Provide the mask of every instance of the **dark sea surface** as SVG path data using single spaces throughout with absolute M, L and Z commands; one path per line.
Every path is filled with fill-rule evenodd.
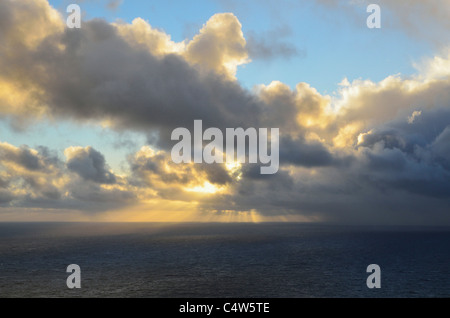
M 303 224 L 198 224 L 112 223 L 0 223 L 0 297 L 193 297 L 197 298 L 210 297 L 274 297 L 450 297 L 450 228 L 368 227 L 349 227 Z M 81 268 L 81 289 L 69 289 L 66 285 L 68 264 L 78 264 Z M 381 268 L 381 289 L 369 289 L 366 285 L 368 264 L 378 264 Z

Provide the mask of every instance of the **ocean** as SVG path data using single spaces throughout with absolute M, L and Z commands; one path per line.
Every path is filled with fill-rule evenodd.
M 0 297 L 92 297 L 205 298 L 294 298 L 329 297 L 450 297 L 450 228 L 376 227 L 345 226 L 287 223 L 253 224 L 243 223 L 197 223 L 175 224 L 147 223 L 0 223 Z M 378 264 L 381 269 L 381 289 L 369 289 L 365 282 L 369 275 L 366 271 L 368 264 Z M 81 289 L 68 289 L 66 267 L 75 263 L 81 267 Z

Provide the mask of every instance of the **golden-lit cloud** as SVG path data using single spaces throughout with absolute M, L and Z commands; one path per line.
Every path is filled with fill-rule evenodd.
M 248 53 L 246 47 L 246 41 L 243 34 L 239 20 L 231 13 L 224 13 L 222 14 L 216 14 L 210 18 L 208 22 L 204 25 L 199 34 L 194 37 L 192 41 L 187 44 L 185 56 L 188 61 L 208 70 L 213 70 L 228 77 L 233 78 L 236 72 L 238 66 L 249 62 L 248 57 Z
M 167 34 L 159 30 L 155 29 L 146 21 L 141 18 L 135 18 L 131 24 L 115 24 L 120 35 L 123 38 L 131 45 L 145 48 L 152 54 L 156 56 L 162 56 L 173 53 L 181 53 L 185 50 L 185 46 L 184 42 L 176 43 L 172 41 L 170 35 Z
M 20 48 L 32 50 L 46 41 L 50 40 L 53 36 L 64 32 L 65 25 L 61 15 L 49 5 L 48 1 L 44 0 L 4 0 L 0 5 L 0 27 L 2 30 L 2 40 L 6 47 L 1 49 L 11 53 L 15 48 Z
M 443 53 L 434 57 L 430 59 L 426 59 L 421 63 L 417 63 L 413 65 L 418 69 L 420 75 L 423 79 L 431 81 L 437 79 L 444 79 L 450 77 L 450 47 L 449 47 L 442 50 Z
M 144 47 L 152 54 L 156 56 L 163 56 L 169 54 L 177 54 L 183 57 L 186 61 L 202 70 L 212 71 L 225 76 L 230 79 L 234 79 L 238 66 L 245 64 L 249 62 L 245 38 L 241 29 L 242 27 L 238 19 L 231 13 L 225 13 L 221 14 L 216 14 L 210 18 L 199 32 L 191 41 L 186 40 L 182 42 L 176 43 L 171 40 L 170 36 L 163 32 L 152 28 L 149 23 L 140 18 L 135 18 L 131 24 L 115 24 L 120 35 L 131 45 Z
M 336 119 L 340 124 L 338 138 L 341 145 L 343 140 L 348 140 L 345 142 L 349 147 L 355 143 L 358 135 L 388 121 L 396 119 L 408 119 L 415 111 L 430 110 L 445 107 L 450 99 L 450 75 L 448 68 L 450 56 L 435 56 L 435 57 L 424 62 L 418 67 L 421 71 L 417 75 L 407 78 L 397 75 L 390 76 L 377 83 L 369 80 L 357 80 L 342 86 L 339 91 L 339 98 L 334 101 L 334 106 L 338 111 Z

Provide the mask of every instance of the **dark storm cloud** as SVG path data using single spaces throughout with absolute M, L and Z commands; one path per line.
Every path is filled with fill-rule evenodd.
M 232 178 L 228 172 L 224 167 L 224 165 L 220 164 L 201 164 L 198 168 L 200 169 L 198 170 L 205 172 L 207 180 L 213 184 L 224 185 L 230 183 L 232 180 Z
M 106 165 L 105 159 L 102 154 L 91 147 L 84 148 L 74 148 L 66 151 L 68 158 L 66 165 L 69 170 L 75 172 L 84 179 L 104 184 L 111 184 L 116 183 L 116 178 L 113 173 L 111 173 Z
M 404 118 L 379 125 L 368 133 L 364 135 L 363 140 L 357 145 L 371 148 L 378 142 L 383 141 L 386 148 L 398 148 L 408 152 L 413 152 L 415 146 L 419 146 L 424 147 L 431 144 L 446 128 L 450 123 L 450 109 L 444 107 L 435 109 L 421 110 L 419 115 L 415 116 L 413 121 L 409 121 Z
M 332 165 L 335 160 L 332 155 L 321 142 L 307 142 L 301 138 L 295 140 L 290 137 L 285 137 L 280 139 L 280 164 L 293 164 L 308 167 Z
M 430 147 L 433 159 L 435 157 L 435 161 L 448 171 L 450 171 L 450 124 L 442 132 L 433 142 Z
M 360 160 L 361 167 L 359 174 L 366 176 L 375 184 L 386 189 L 402 189 L 410 193 L 429 197 L 450 198 L 450 159 L 448 148 L 450 121 L 450 111 L 446 109 L 423 110 L 414 121 L 399 120 L 388 123 L 365 135 L 357 146 L 361 155 Z
M 248 190 L 252 187 L 250 182 L 256 182 L 263 181 L 263 183 L 277 192 L 284 189 L 293 189 L 294 181 L 287 171 L 280 171 L 278 173 L 271 175 L 264 175 L 260 173 L 260 168 L 258 164 L 245 164 L 242 169 L 242 173 L 243 179 L 242 186 L 239 187 L 239 191 L 242 193 Z M 247 179 L 250 183 L 246 183 Z M 271 198 L 267 198 L 270 200 Z
M 352 152 L 334 156 L 319 142 L 307 144 L 300 138 L 296 140 L 289 137 L 282 138 L 280 146 L 280 163 L 289 163 L 299 167 L 309 167 L 313 169 L 288 174 L 285 170 L 274 176 L 263 176 L 259 174 L 257 166 L 247 165 L 243 167 L 242 181 L 236 185 L 233 195 L 218 198 L 215 206 L 224 210 L 231 205 L 241 209 L 257 208 L 263 215 L 272 216 L 276 210 L 279 215 L 300 215 L 327 220 L 333 222 L 355 223 L 412 224 L 448 224 L 448 207 L 450 203 L 450 120 L 448 108 L 438 108 L 424 110 L 412 121 L 407 118 L 393 120 L 385 123 L 363 136 Z M 209 207 L 212 203 L 206 202 L 205 206 Z
M 444 168 L 448 169 L 450 162 L 448 147 L 450 123 L 450 109 L 436 109 L 434 110 L 423 110 L 413 121 L 397 120 L 380 126 L 363 135 L 362 140 L 358 143 L 358 148 L 364 147 L 371 149 L 387 149 L 397 152 L 403 156 L 392 160 L 400 164 L 405 161 L 404 156 L 435 168 L 439 165 Z M 385 166 L 381 162 L 379 166 Z

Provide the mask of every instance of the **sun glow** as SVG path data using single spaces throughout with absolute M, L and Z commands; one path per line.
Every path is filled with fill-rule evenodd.
M 233 161 L 231 162 L 227 162 L 225 165 L 227 170 L 231 172 L 233 172 L 237 170 L 241 167 L 241 163 L 240 163 L 237 161 Z
M 195 192 L 209 194 L 213 194 L 219 192 L 223 190 L 223 187 L 219 187 L 214 185 L 207 181 L 205 181 L 202 186 L 198 186 L 190 188 L 185 188 L 186 191 L 191 192 Z
M 242 178 L 242 174 L 241 170 L 242 164 L 237 161 L 232 161 L 234 162 L 227 162 L 225 165 L 226 170 L 238 181 Z

